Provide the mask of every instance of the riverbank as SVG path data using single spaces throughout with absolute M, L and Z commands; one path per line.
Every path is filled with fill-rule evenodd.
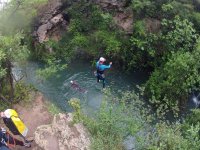
M 73 113 L 58 113 L 62 112 L 52 104 L 46 100 L 42 93 L 32 91 L 30 94 L 30 99 L 24 103 L 23 101 L 13 106 L 12 109 L 15 109 L 18 113 L 20 117 L 28 128 L 29 129 L 27 137 L 28 140 L 33 140 L 31 148 L 28 148 L 20 146 L 16 146 L 10 149 L 13 150 L 24 150 L 28 149 L 33 150 L 52 150 L 67 149 L 71 150 L 76 149 L 85 150 L 89 150 L 90 144 L 90 135 L 87 129 L 80 123 L 73 124 Z M 2 120 L 0 124 L 1 126 L 6 128 Z M 18 135 L 13 137 L 21 139 Z
M 20 103 L 13 106 L 13 110 L 14 108 L 18 113 L 20 117 L 29 129 L 27 137 L 29 139 L 34 139 L 34 133 L 36 130 L 36 128 L 42 125 L 49 124 L 52 122 L 53 116 L 49 111 L 47 105 L 48 107 L 48 105 L 44 97 L 41 93 L 37 92 L 32 92 L 30 95 L 30 102 L 26 103 L 20 102 Z M 32 143 L 32 148 L 31 146 L 30 150 L 38 150 L 40 149 L 36 144 L 34 140 Z M 28 148 L 16 146 L 16 147 L 12 149 L 19 150 L 24 150 Z M 3 125 L 2 123 L 1 126 L 5 127 L 4 123 Z

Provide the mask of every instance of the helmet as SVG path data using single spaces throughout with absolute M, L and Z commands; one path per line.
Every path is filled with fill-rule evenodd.
M 70 83 L 73 84 L 74 83 L 71 79 Z
M 99 61 L 101 62 L 105 62 L 107 60 L 105 58 L 101 57 L 100 57 Z

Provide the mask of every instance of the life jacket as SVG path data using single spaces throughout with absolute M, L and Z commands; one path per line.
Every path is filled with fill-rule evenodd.
M 14 135 L 20 135 L 20 134 L 24 136 L 25 137 L 27 135 L 28 129 L 22 121 L 18 116 L 17 112 L 15 110 L 11 109 L 8 109 L 4 112 L 6 117 L 4 118 L 3 119 L 3 120 L 5 124 Z

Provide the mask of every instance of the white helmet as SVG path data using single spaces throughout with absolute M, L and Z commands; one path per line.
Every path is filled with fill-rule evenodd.
M 71 79 L 70 83 L 73 84 L 74 83 Z
M 103 57 L 100 57 L 99 61 L 101 62 L 105 62 L 107 60 Z

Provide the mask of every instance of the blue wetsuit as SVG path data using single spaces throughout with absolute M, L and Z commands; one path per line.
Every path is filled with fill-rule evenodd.
M 110 68 L 112 66 L 110 65 L 104 65 L 99 63 L 99 60 L 96 64 L 97 72 L 97 81 L 98 83 L 100 79 L 101 80 L 103 81 L 103 89 L 105 86 L 105 79 L 104 72 L 105 70 Z

